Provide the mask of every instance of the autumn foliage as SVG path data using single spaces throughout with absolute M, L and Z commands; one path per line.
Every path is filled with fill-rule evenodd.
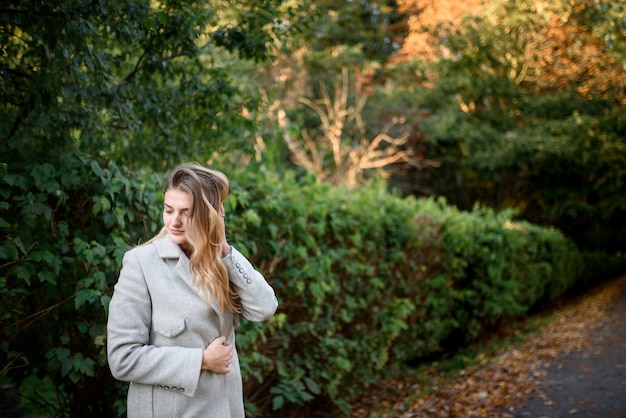
M 598 92 L 605 92 L 601 97 L 626 104 L 626 96 L 621 86 L 626 85 L 626 73 L 615 59 L 606 53 L 606 44 L 591 33 L 586 21 L 591 10 L 596 7 L 595 2 L 588 1 L 565 3 L 557 2 L 553 5 L 545 5 L 540 2 L 516 2 L 517 11 L 510 15 L 511 6 L 496 1 L 490 2 L 479 0 L 462 1 L 442 0 L 425 1 L 413 0 L 398 0 L 399 9 L 405 14 L 408 33 L 400 50 L 393 60 L 399 62 L 418 59 L 428 62 L 450 57 L 451 52 L 446 46 L 442 29 L 446 28 L 462 34 L 466 32 L 464 25 L 473 18 L 480 16 L 494 27 L 500 26 L 502 36 L 516 39 L 518 45 L 522 47 L 518 56 L 512 51 L 506 54 L 516 61 L 515 66 L 519 69 L 513 76 L 516 82 L 535 94 L 553 93 L 566 91 L 573 87 L 584 97 L 592 98 Z M 524 15 L 532 16 L 524 23 Z

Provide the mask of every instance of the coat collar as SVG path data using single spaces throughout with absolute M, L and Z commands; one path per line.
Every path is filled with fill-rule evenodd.
M 172 241 L 166 233 L 164 236 L 152 241 L 160 258 L 167 260 L 168 259 L 179 259 L 173 269 L 176 274 L 197 294 L 202 298 L 196 285 L 191 275 L 191 268 L 189 260 L 180 246 Z M 213 295 L 210 296 L 211 301 L 210 305 L 214 311 L 218 314 L 223 330 L 224 326 L 224 320 L 222 312 Z
M 180 246 L 172 241 L 167 234 L 153 241 L 154 245 L 160 258 L 164 259 L 168 264 L 173 267 L 174 272 L 183 279 L 183 281 L 198 294 L 198 290 L 194 283 L 191 273 L 190 261 Z
M 185 254 L 184 253 L 180 246 L 172 241 L 169 236 L 170 235 L 165 234 L 164 236 L 155 240 L 154 244 L 160 257 L 164 259 L 179 258 L 187 258 L 181 256 Z

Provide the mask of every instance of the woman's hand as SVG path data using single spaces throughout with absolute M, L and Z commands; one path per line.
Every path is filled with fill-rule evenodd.
M 221 336 L 212 341 L 209 345 L 203 352 L 201 369 L 220 374 L 226 374 L 230 372 L 230 366 L 232 361 L 233 351 L 233 347 L 231 344 L 227 344 L 225 336 Z

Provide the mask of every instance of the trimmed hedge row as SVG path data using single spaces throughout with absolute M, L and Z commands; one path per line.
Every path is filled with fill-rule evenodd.
M 354 392 L 380 381 L 389 369 L 406 367 L 406 362 L 463 346 L 483 334 L 550 301 L 577 286 L 585 287 L 598 278 L 597 271 L 581 275 L 581 256 L 572 243 L 557 231 L 512 220 L 512 213 L 496 214 L 479 206 L 470 212 L 459 211 L 442 201 L 405 199 L 387 192 L 381 183 L 351 192 L 318 183 L 312 178 L 283 177 L 249 167 L 248 172 L 232 176 L 232 195 L 226 202 L 229 240 L 252 259 L 275 288 L 281 303 L 278 313 L 266 324 L 243 322 L 238 337 L 249 412 L 258 415 L 293 406 L 328 400 L 347 410 Z M 161 175 L 139 177 L 125 175 L 113 165 L 103 167 L 93 160 L 66 157 L 62 171 L 49 164 L 4 170 L 0 189 L 6 201 L 0 207 L 0 221 L 4 234 L 0 244 L 0 256 L 4 261 L 0 282 L 2 328 L 4 339 L 0 352 L 8 366 L 0 376 L 0 383 L 14 385 L 33 400 L 48 389 L 56 395 L 45 409 L 104 416 L 123 415 L 126 385 L 112 380 L 104 356 L 106 309 L 127 242 L 143 241 L 158 229 Z M 590 253 L 583 258 L 594 269 L 601 267 L 602 278 L 610 277 L 617 267 L 623 269 L 624 259 Z
M 582 258 L 575 245 L 558 231 L 512 220 L 513 213 L 499 213 L 478 206 L 471 212 L 459 211 L 442 201 L 406 199 L 387 192 L 381 183 L 351 192 L 319 183 L 308 177 L 300 180 L 255 174 L 238 176 L 233 182 L 232 196 L 227 200 L 228 226 L 233 232 L 230 240 L 253 260 L 274 286 L 280 301 L 278 314 L 267 324 L 244 323 L 238 336 L 249 409 L 259 414 L 284 407 L 291 403 L 299 404 L 326 399 L 347 410 L 354 392 L 381 380 L 389 367 L 404 367 L 407 361 L 464 346 L 486 332 L 497 329 L 501 322 L 523 316 L 529 310 L 550 302 L 575 285 L 583 270 Z

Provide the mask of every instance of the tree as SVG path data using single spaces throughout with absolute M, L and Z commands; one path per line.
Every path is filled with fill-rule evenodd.
M 267 79 L 265 91 L 268 124 L 281 127 L 282 135 L 260 141 L 262 147 L 269 148 L 267 143 L 286 140 L 288 145 L 281 157 L 317 175 L 319 179 L 336 184 L 341 183 L 353 187 L 376 173 L 384 175 L 392 166 L 400 163 L 420 165 L 424 163 L 413 157 L 405 144 L 412 139 L 413 126 L 406 122 L 405 115 L 381 110 L 375 86 L 384 82 L 383 65 L 398 48 L 405 31 L 396 3 L 387 1 L 331 2 L 323 0 L 311 2 L 317 14 L 308 29 L 303 32 L 291 49 L 284 52 L 265 72 Z
M 340 77 L 334 84 L 330 92 L 323 83 L 321 87 L 322 96 L 320 100 L 313 101 L 307 98 L 301 98 L 300 102 L 310 109 L 320 120 L 319 128 L 312 128 L 312 133 L 305 127 L 300 132 L 288 123 L 284 111 L 280 112 L 282 126 L 285 131 L 285 138 L 295 164 L 299 165 L 316 174 L 318 179 L 336 185 L 342 185 L 351 189 L 364 182 L 373 171 L 384 173 L 384 169 L 394 164 L 403 163 L 419 167 L 428 163 L 419 158 L 408 145 L 410 138 L 410 127 L 404 124 L 396 117 L 392 117 L 379 132 L 370 138 L 364 112 L 368 97 L 361 84 L 357 81 L 355 86 L 351 88 L 349 73 L 345 67 Z
M 431 44 L 440 48 L 436 59 L 428 65 L 428 82 L 413 88 L 423 95 L 422 105 L 431 112 L 423 126 L 428 142 L 428 157 L 442 163 L 437 172 L 413 174 L 422 187 L 446 196 L 456 205 L 469 210 L 477 201 L 496 208 L 516 207 L 520 216 L 535 223 L 559 226 L 583 248 L 612 251 L 622 250 L 626 244 L 614 226 L 622 224 L 626 207 L 620 193 L 615 192 L 623 180 L 623 117 L 625 75 L 619 59 L 619 50 L 594 34 L 609 34 L 607 22 L 617 22 L 616 9 L 591 2 L 506 2 L 494 1 L 485 4 L 484 8 L 458 19 L 458 25 L 442 25 L 428 33 Z M 420 193 L 405 182 L 405 191 Z
M 401 0 L 399 9 L 408 16 L 409 33 L 394 61 L 401 62 L 416 59 L 432 62 L 442 59 L 457 59 L 458 54 L 480 54 L 479 49 L 485 47 L 493 51 L 492 61 L 500 63 L 514 82 L 524 84 L 523 88 L 538 94 L 566 90 L 574 85 L 583 95 L 595 91 L 607 91 L 610 87 L 624 82 L 625 77 L 621 68 L 624 62 L 624 51 L 619 40 L 626 36 L 622 22 L 626 14 L 616 3 L 587 1 L 573 3 L 560 1 L 549 3 L 533 1 L 514 2 L 498 1 L 485 2 L 481 1 L 455 2 L 439 0 L 421 8 L 421 2 L 411 0 Z M 482 33 L 475 33 L 478 26 L 482 28 Z M 498 71 L 494 66 L 490 66 L 489 70 Z M 619 94 L 618 90 L 610 94 Z
M 109 375 L 104 352 L 106 308 L 126 247 L 157 232 L 161 171 L 183 160 L 207 161 L 231 147 L 251 142 L 254 121 L 248 116 L 259 102 L 238 76 L 257 61 L 267 60 L 301 14 L 297 6 L 287 1 L 196 2 L 183 0 L 174 2 L 65 0 L 45 1 L 5 1 L 0 11 L 0 89 L 3 99 L 0 103 L 0 283 L 1 304 L 0 381 L 19 386 L 25 381 L 37 380 L 36 391 L 22 394 L 52 416 L 119 416 L 124 385 L 115 384 Z M 46 388 L 57 392 L 53 398 L 41 397 Z
M 403 39 L 399 51 L 393 58 L 393 62 L 406 62 L 417 58 L 429 62 L 448 56 L 449 52 L 445 50 L 445 46 L 439 44 L 432 38 L 439 26 L 450 27 L 458 27 L 464 16 L 475 16 L 483 10 L 485 1 L 479 0 L 460 1 L 446 0 L 437 0 L 426 2 L 418 0 L 398 0 L 398 8 L 408 29 L 408 35 Z
M 383 62 L 398 49 L 398 41 L 404 37 L 404 27 L 398 24 L 402 19 L 395 1 L 383 0 L 365 0 L 359 1 L 343 0 L 339 1 L 325 0 L 317 0 L 313 2 L 318 18 L 311 31 L 306 31 L 304 38 L 310 51 L 328 51 L 338 48 L 359 46 L 366 60 L 370 61 Z

